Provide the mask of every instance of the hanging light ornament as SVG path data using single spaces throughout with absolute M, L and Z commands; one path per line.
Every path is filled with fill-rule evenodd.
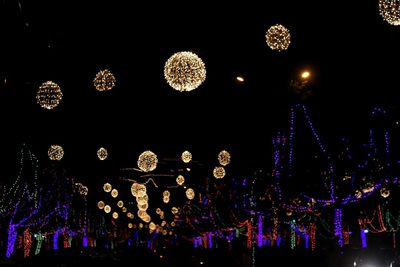
M 390 24 L 395 26 L 400 25 L 400 0 L 379 0 L 379 12 L 382 17 L 386 21 Z
M 216 167 L 215 167 L 213 171 L 213 174 L 216 179 L 222 179 L 225 175 L 226 173 L 224 168 L 220 166 Z
M 272 26 L 267 30 L 266 35 L 266 40 L 267 44 L 272 50 L 276 50 L 281 51 L 288 49 L 288 48 L 290 44 L 290 40 L 291 36 L 289 30 L 283 26 L 278 24 L 277 24 L 273 26 Z
M 109 183 L 105 183 L 103 186 L 103 188 L 104 192 L 108 193 L 111 192 L 112 188 L 112 185 Z
M 157 155 L 151 151 L 147 150 L 149 151 L 144 151 L 139 157 L 137 163 L 138 167 L 143 171 L 145 172 L 149 172 L 155 170 L 158 162 Z
M 106 149 L 102 147 L 97 151 L 97 155 L 99 159 L 103 161 L 104 160 L 108 157 L 108 153 Z
M 184 151 L 181 156 L 182 161 L 185 163 L 189 163 L 192 159 L 192 154 L 188 151 Z
M 135 197 L 142 197 L 147 194 L 147 190 L 145 185 L 144 184 L 140 184 L 135 182 L 135 183 L 132 184 L 131 189 L 131 194 Z
M 98 91 L 107 91 L 112 89 L 115 85 L 116 80 L 114 76 L 109 70 L 105 69 L 98 72 L 93 82 L 95 87 Z
M 382 196 L 384 198 L 386 198 L 390 196 L 390 190 L 388 188 L 384 187 L 380 190 L 381 197 Z
M 113 212 L 112 216 L 114 219 L 118 219 L 119 216 L 117 212 Z
M 150 230 L 154 231 L 156 228 L 156 224 L 155 226 L 154 222 L 150 222 L 149 227 Z
M 193 189 L 189 188 L 186 190 L 186 197 L 190 200 L 192 200 L 194 198 L 195 194 Z
M 114 198 L 116 198 L 118 195 L 118 190 L 117 189 L 113 189 L 111 192 L 111 196 Z
M 222 150 L 218 155 L 218 160 L 221 165 L 224 166 L 228 165 L 230 162 L 231 157 L 229 152 L 225 150 Z
M 133 224 L 132 223 L 128 223 L 128 227 L 129 229 L 133 228 Z
M 184 184 L 185 180 L 184 176 L 180 175 L 178 175 L 176 179 L 176 183 L 179 185 L 180 185 Z
M 156 209 L 156 214 L 160 214 L 161 213 L 161 209 L 159 208 Z
M 174 54 L 169 58 L 165 64 L 164 69 L 164 76 L 168 84 L 174 89 L 182 92 L 185 91 L 191 91 L 197 88 L 205 81 L 206 75 L 206 69 L 202 59 L 195 54 L 191 52 L 183 51 Z
M 140 197 L 136 197 L 136 199 L 137 203 L 141 205 L 147 203 L 148 203 L 148 196 L 146 193 L 144 196 Z
M 55 160 L 59 161 L 63 158 L 64 154 L 64 151 L 62 147 L 58 145 L 51 145 L 49 149 L 48 150 L 48 156 L 50 159 L 51 160 L 55 161 Z
M 167 190 L 166 189 L 163 193 L 163 197 L 170 197 L 170 192 Z
M 140 210 L 147 211 L 148 207 L 149 206 L 147 202 L 146 203 L 140 204 L 139 203 L 137 204 L 138 210 Z
M 117 206 L 120 208 L 123 208 L 124 202 L 123 204 L 123 200 L 122 202 L 121 200 L 117 202 Z
M 171 211 L 173 215 L 174 214 L 177 214 L 178 213 L 178 209 L 176 207 L 172 207 Z
M 36 94 L 36 98 L 37 102 L 42 108 L 50 110 L 58 106 L 63 96 L 60 86 L 55 83 L 51 81 L 45 81 L 39 88 Z
M 103 209 L 105 205 L 106 204 L 102 201 L 100 201 L 97 203 L 97 207 L 100 209 Z
M 165 203 L 169 203 L 170 198 L 165 196 L 163 198 L 163 202 Z
M 110 213 L 111 211 L 111 207 L 108 205 L 107 204 L 104 208 L 105 213 Z
M 127 208 L 126 207 L 122 207 L 122 212 L 125 213 L 127 212 Z

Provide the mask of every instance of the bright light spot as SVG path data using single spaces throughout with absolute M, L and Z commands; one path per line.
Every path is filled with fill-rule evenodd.
M 201 260 L 200 265 L 203 265 L 203 262 Z
M 237 76 L 236 79 L 237 81 L 242 83 L 243 81 L 244 83 L 244 77 L 240 76 Z
M 355 267 L 357 264 L 355 260 L 353 264 Z
M 191 169 L 190 168 L 186 168 L 187 171 L 191 171 Z
M 370 231 L 367 229 L 365 229 L 364 232 L 366 234 Z
M 310 72 L 308 71 L 304 71 L 303 73 L 302 71 L 301 78 L 306 79 L 310 77 Z

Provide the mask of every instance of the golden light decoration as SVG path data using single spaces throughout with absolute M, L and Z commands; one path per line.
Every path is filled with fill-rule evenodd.
M 127 208 L 126 207 L 122 207 L 122 212 L 125 213 L 127 212 Z
M 116 198 L 118 195 L 118 190 L 117 189 L 113 189 L 111 192 L 111 196 L 114 198 Z
M 192 200 L 194 198 L 195 194 L 194 190 L 192 188 L 188 188 L 186 191 L 186 197 L 190 200 Z
M 214 168 L 213 172 L 213 176 L 217 179 L 222 179 L 226 174 L 225 169 L 223 167 L 219 166 L 218 166 Z
M 144 222 L 149 223 L 151 220 L 150 214 L 149 216 L 147 213 L 147 215 L 141 218 Z
M 100 209 L 103 209 L 105 205 L 106 204 L 102 201 L 100 201 L 97 203 L 97 207 Z
M 103 70 L 102 70 L 97 73 L 95 78 L 93 82 L 96 89 L 96 90 L 101 91 L 107 91 L 112 89 L 115 85 L 116 80 L 113 74 L 107 69 Z
M 144 210 L 138 210 L 137 214 L 139 218 L 141 218 L 147 215 L 147 212 Z
M 122 202 L 121 200 L 117 202 L 117 206 L 120 208 L 123 208 L 124 204 L 123 201 Z
M 361 198 L 362 196 L 362 192 L 360 190 L 356 190 L 355 193 L 355 197 L 357 198 Z
M 170 192 L 167 190 L 166 189 L 163 193 L 163 197 L 170 197 Z
M 229 152 L 225 150 L 221 150 L 223 151 L 219 152 L 218 156 L 218 160 L 221 165 L 224 166 L 228 165 L 230 163 L 231 157 Z
M 171 211 L 173 214 L 177 214 L 178 212 L 178 208 L 174 207 L 172 207 Z
M 149 199 L 147 194 L 143 195 L 145 196 L 140 197 L 136 197 L 136 200 L 138 204 L 142 205 L 148 202 Z
M 176 177 L 176 182 L 179 186 L 180 185 L 184 184 L 185 180 L 184 176 L 180 175 L 178 175 L 177 179 Z
M 132 223 L 128 223 L 128 227 L 129 229 L 133 228 L 133 224 Z
M 63 95 L 60 86 L 55 83 L 51 81 L 45 81 L 39 88 L 36 94 L 36 98 L 37 102 L 42 108 L 47 109 L 49 110 L 54 108 L 59 105 L 59 104 L 62 99 Z
M 154 222 L 150 222 L 149 227 L 150 230 L 154 231 L 156 228 L 156 226 Z
M 162 232 L 163 235 L 167 235 L 168 231 L 164 229 Z
M 379 12 L 382 17 L 386 21 L 390 24 L 395 26 L 400 25 L 400 0 L 379 0 Z
M 118 219 L 119 215 L 117 212 L 113 212 L 112 216 L 114 219 Z
M 156 209 L 156 214 L 160 214 L 161 213 L 161 209 L 159 208 Z
M 169 197 L 165 197 L 164 195 L 163 200 L 164 203 L 169 203 L 170 198 Z
M 139 227 L 140 229 L 143 228 L 143 223 L 139 223 Z
M 103 161 L 104 160 L 108 157 L 108 153 L 106 149 L 102 147 L 98 149 L 97 154 L 98 158 Z
M 127 215 L 127 217 L 132 219 L 134 216 L 131 212 L 128 212 Z
M 144 203 L 142 204 L 137 204 L 138 209 L 141 210 L 146 211 L 148 208 L 148 203 Z
M 112 188 L 112 185 L 109 183 L 105 183 L 103 186 L 103 188 L 104 192 L 108 193 L 111 192 Z
M 62 147 L 58 145 L 51 145 L 49 149 L 48 150 L 48 156 L 50 160 L 57 161 L 55 160 L 59 161 L 63 158 L 64 154 L 64 151 Z
M 164 69 L 164 76 L 168 84 L 174 89 L 181 92 L 186 91 L 191 91 L 197 88 L 205 81 L 206 77 L 206 70 L 205 65 L 201 58 L 194 53 L 186 51 L 182 51 L 174 54 L 169 58 L 165 64 Z
M 108 205 L 107 204 L 104 208 L 105 213 L 110 213 L 111 211 L 111 207 Z
M 384 187 L 382 189 L 381 187 L 380 193 L 383 198 L 386 198 L 390 196 L 390 190 L 388 188 Z
M 181 156 L 182 161 L 185 163 L 187 163 L 191 162 L 192 158 L 192 154 L 188 151 L 184 151 Z
M 149 172 L 155 170 L 158 162 L 157 155 L 151 151 L 147 150 L 148 151 L 145 151 L 140 155 L 138 159 L 137 164 L 140 169 L 145 172 Z
M 175 226 L 175 222 L 171 222 L 171 226 L 174 227 Z
M 147 194 L 147 190 L 145 185 L 144 184 L 140 184 L 135 182 L 135 183 L 132 184 L 131 189 L 131 194 L 135 197 L 142 197 Z
M 79 189 L 79 193 L 84 196 L 86 196 L 88 193 L 88 188 L 89 187 L 85 186 L 82 185 Z
M 289 46 L 291 41 L 290 40 L 291 36 L 289 30 L 283 26 L 278 24 L 277 24 L 273 26 L 272 26 L 267 30 L 266 35 L 266 40 L 267 44 L 272 50 L 276 50 L 281 51 L 288 49 Z

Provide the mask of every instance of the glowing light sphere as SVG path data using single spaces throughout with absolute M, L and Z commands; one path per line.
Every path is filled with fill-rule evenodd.
M 195 54 L 191 52 L 183 51 L 174 54 L 169 58 L 165 64 L 164 69 L 164 76 L 168 84 L 174 89 L 181 92 L 186 91 L 191 91 L 197 88 L 205 81 L 206 75 L 206 70 L 205 65 L 202 60 Z
M 97 203 L 97 207 L 100 209 L 103 209 L 105 205 L 106 204 L 102 201 L 100 201 Z
M 194 190 L 190 188 L 189 187 L 186 191 L 186 197 L 190 200 L 192 200 L 194 198 L 195 194 Z
M 170 197 L 170 192 L 167 190 L 166 189 L 163 193 L 163 197 Z
M 390 196 L 390 190 L 388 188 L 384 187 L 380 190 L 381 197 L 382 196 L 384 198 L 386 198 Z
M 51 81 L 45 81 L 39 88 L 36 94 L 36 98 L 37 102 L 42 108 L 50 110 L 58 106 L 63 96 L 61 89 L 57 84 Z
M 132 184 L 131 189 L 131 194 L 135 197 L 142 197 L 147 194 L 147 190 L 145 185 L 144 184 L 140 184 L 135 182 L 135 183 Z
M 141 218 L 147 215 L 147 212 L 144 210 L 138 210 L 137 214 L 139 218 Z
M 97 73 L 95 78 L 93 82 L 96 89 L 96 90 L 101 91 L 107 91 L 112 89 L 115 85 L 116 80 L 113 74 L 107 69 L 103 70 L 102 70 Z
M 185 180 L 184 176 L 180 175 L 176 178 L 176 182 L 179 186 L 180 185 L 184 184 Z
M 111 207 L 108 205 L 107 204 L 104 208 L 105 213 L 110 213 L 111 211 Z
M 113 212 L 112 216 L 114 219 L 118 219 L 119 216 L 117 212 Z
M 166 221 L 163 220 L 161 223 L 161 225 L 163 228 L 166 224 Z
M 219 166 L 218 166 L 214 168 L 213 172 L 213 176 L 217 179 L 222 179 L 226 174 L 225 169 L 223 167 Z
M 112 185 L 109 183 L 105 183 L 103 186 L 103 188 L 104 192 L 108 193 L 111 192 L 112 188 Z
M 147 194 L 143 195 L 145 196 L 140 197 L 136 197 L 136 200 L 138 204 L 142 205 L 148 202 L 148 198 L 149 199 Z
M 145 172 L 149 172 L 155 170 L 158 162 L 157 155 L 151 151 L 147 150 L 149 151 L 144 151 L 139 157 L 137 163 L 138 167 L 143 171 Z
M 169 203 L 170 199 L 169 197 L 165 197 L 164 195 L 163 200 L 164 203 Z
M 379 0 L 379 12 L 382 17 L 386 21 L 390 24 L 395 26 L 400 25 L 400 0 Z
M 187 163 L 191 162 L 192 158 L 192 154 L 188 151 L 184 151 L 181 156 L 182 161 L 185 163 Z
M 156 214 L 160 214 L 161 213 L 161 209 L 159 208 L 156 209 Z
M 124 202 L 123 204 L 123 200 L 122 202 L 121 200 L 117 202 L 117 206 L 120 208 L 123 208 Z
M 97 154 L 98 158 L 103 161 L 104 160 L 108 157 L 108 153 L 106 149 L 102 147 L 98 149 Z
M 175 226 L 175 222 L 171 222 L 171 226 L 174 227 Z
M 127 208 L 126 207 L 122 207 L 122 212 L 125 213 L 127 212 Z
M 88 193 L 88 187 L 86 186 L 81 186 L 79 189 L 79 193 L 84 196 L 86 196 Z
M 140 210 L 147 211 L 148 207 L 149 206 L 147 202 L 142 204 L 137 204 L 138 210 Z
M 267 44 L 272 50 L 276 50 L 281 51 L 288 49 L 288 48 L 290 44 L 290 40 L 291 36 L 289 30 L 283 26 L 278 24 L 277 24 L 273 26 L 272 26 L 267 30 L 266 35 L 266 40 Z
M 117 189 L 113 189 L 111 192 L 111 196 L 114 198 L 116 198 L 118 195 L 118 190 Z
M 131 229 L 133 228 L 133 224 L 132 223 L 128 223 L 128 228 Z
M 177 214 L 178 212 L 178 208 L 174 207 L 172 207 L 171 211 L 173 214 Z
M 128 212 L 127 215 L 127 217 L 132 219 L 134 216 L 131 212 Z
M 143 223 L 139 223 L 139 227 L 140 229 L 143 228 Z
M 225 150 L 222 150 L 218 155 L 218 160 L 221 165 L 224 166 L 228 165 L 230 163 L 231 157 L 229 152 Z
M 355 193 L 356 198 L 361 198 L 362 196 L 362 192 L 360 190 L 356 190 Z
M 143 218 L 141 218 L 144 222 L 148 223 L 152 220 L 151 219 L 150 215 L 148 215 L 144 216 Z
M 154 222 L 150 222 L 149 227 L 150 230 L 154 231 L 156 228 L 156 226 Z
M 64 154 L 64 151 L 62 147 L 58 145 L 51 145 L 49 149 L 48 150 L 48 155 L 49 159 L 55 161 L 59 161 L 63 158 Z

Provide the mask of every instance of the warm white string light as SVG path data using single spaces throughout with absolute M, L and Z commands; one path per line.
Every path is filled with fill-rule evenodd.
M 379 0 L 379 12 L 382 17 L 386 21 L 390 24 L 395 26 L 400 25 L 400 0 Z

